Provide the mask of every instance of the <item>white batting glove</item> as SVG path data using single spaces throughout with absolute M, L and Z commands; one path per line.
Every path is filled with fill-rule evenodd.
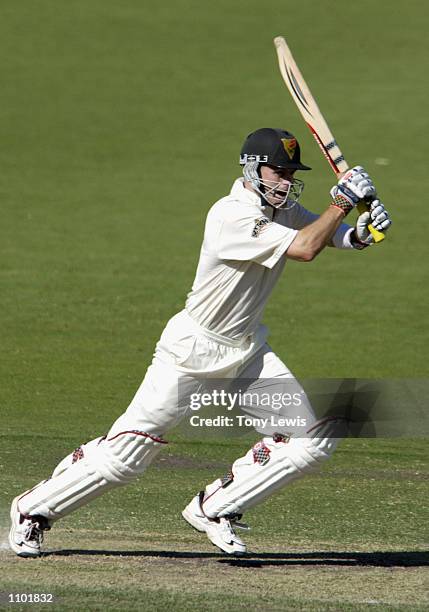
M 376 229 L 384 232 L 388 230 L 392 223 L 392 221 L 387 211 L 382 203 L 377 198 L 371 202 L 369 211 L 363 213 L 358 217 L 354 233 L 352 237 L 352 243 L 355 248 L 363 248 L 373 243 L 374 239 L 368 228 L 369 223 Z
M 330 191 L 333 205 L 339 208 L 347 215 L 360 201 L 365 199 L 370 200 L 376 196 L 376 189 L 369 175 L 362 166 L 356 166 L 346 172 L 346 173 Z

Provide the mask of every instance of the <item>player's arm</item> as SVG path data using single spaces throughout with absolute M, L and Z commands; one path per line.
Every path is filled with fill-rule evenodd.
M 299 230 L 287 251 L 287 257 L 298 261 L 307 262 L 311 261 L 328 245 L 336 231 L 343 221 L 344 217 L 344 211 L 335 205 L 331 204 L 326 211 L 310 224 Z
M 301 230 L 305 227 L 313 223 L 321 216 L 310 211 L 297 202 L 290 210 L 290 216 L 291 218 L 289 222 L 294 229 Z M 342 223 L 337 229 L 327 246 L 339 248 L 353 248 L 353 247 L 348 238 L 354 228 L 346 223 Z

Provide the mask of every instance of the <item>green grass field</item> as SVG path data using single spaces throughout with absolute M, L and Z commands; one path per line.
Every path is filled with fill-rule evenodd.
M 189 0 L 161 3 L 101 0 L 24 1 L 3 4 L 0 25 L 0 182 L 2 215 L 0 240 L 1 344 L 0 542 L 6 539 L 10 501 L 18 492 L 47 476 L 58 460 L 82 442 L 103 433 L 125 408 L 143 377 L 165 321 L 182 307 L 193 280 L 207 210 L 239 174 L 238 154 L 243 138 L 258 126 L 283 126 L 299 137 L 304 162 L 312 166 L 301 202 L 318 213 L 327 205 L 333 177 L 285 88 L 278 71 L 272 37 L 286 36 L 350 164 L 361 163 L 370 171 L 395 222 L 385 243 L 361 253 L 324 252 L 312 264 L 289 263 L 265 313 L 273 347 L 300 378 L 428 379 L 426 211 L 428 88 L 424 75 L 429 7 L 423 0 L 346 3 L 222 0 L 206 3 Z M 425 610 L 429 604 L 423 582 L 427 571 L 427 438 L 347 440 L 319 475 L 305 478 L 245 515 L 253 529 L 246 538 L 253 555 L 241 560 L 226 559 L 180 519 L 180 510 L 197 489 L 219 474 L 257 438 L 202 441 L 176 431 L 165 453 L 139 483 L 106 496 L 59 523 L 46 538 L 47 556 L 35 561 L 18 559 L 2 546 L 0 550 L 0 593 L 53 592 L 57 600 L 50 610 L 206 610 L 260 608 L 267 610 Z M 14 603 L 9 609 L 29 609 Z

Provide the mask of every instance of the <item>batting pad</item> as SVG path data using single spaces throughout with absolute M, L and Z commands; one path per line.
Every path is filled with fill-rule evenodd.
M 277 441 L 271 437 L 264 438 L 259 442 L 243 457 L 235 461 L 228 478 L 218 479 L 206 487 L 206 493 L 201 507 L 208 518 L 216 518 L 236 514 L 240 514 L 261 502 L 276 491 L 294 480 L 317 470 L 331 455 L 339 442 L 340 438 L 331 436 L 336 429 L 333 423 L 329 418 L 314 424 L 308 433 L 309 437 L 291 438 Z
M 80 447 L 72 454 L 68 456 L 57 466 L 51 478 L 23 495 L 19 500 L 18 505 L 20 512 L 25 515 L 41 515 L 53 521 L 65 516 L 112 488 L 129 483 L 145 470 L 167 441 L 140 431 L 125 431 L 108 438 L 98 438 Z

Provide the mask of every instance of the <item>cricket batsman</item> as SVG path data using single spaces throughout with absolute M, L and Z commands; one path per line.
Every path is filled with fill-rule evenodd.
M 267 344 L 267 329 L 261 322 L 267 301 L 288 260 L 310 262 L 327 246 L 353 251 L 370 247 L 373 241 L 367 225 L 372 224 L 377 230 L 386 231 L 391 224 L 390 216 L 378 198 L 371 178 L 360 165 L 350 169 L 330 191 L 330 203 L 320 216 L 311 212 L 298 203 L 305 183 L 295 177 L 295 172 L 311 170 L 301 160 L 299 143 L 292 134 L 282 129 L 262 128 L 251 133 L 243 143 L 240 160 L 244 176 L 235 181 L 229 194 L 214 204 L 208 212 L 196 276 L 184 308 L 168 322 L 157 345 L 153 359 L 140 386 L 125 413 L 117 419 L 107 434 L 82 445 L 62 460 L 50 477 L 14 498 L 11 508 L 10 547 L 21 557 L 40 556 L 44 532 L 57 521 L 113 488 L 130 483 L 143 473 L 167 442 L 165 436 L 189 411 L 189 397 L 204 388 L 205 381 L 215 379 L 255 379 L 294 380 L 290 370 Z M 245 455 L 234 462 L 228 474 L 208 484 L 190 502 L 182 512 L 184 519 L 224 552 L 233 555 L 245 554 L 246 546 L 235 530 L 243 513 L 292 481 L 318 468 L 333 452 L 339 439 L 332 420 L 317 420 L 307 398 L 301 407 L 308 426 L 305 436 L 286 431 L 267 433 Z M 370 209 L 359 216 L 354 227 L 344 223 L 344 218 L 363 200 L 370 202 Z

